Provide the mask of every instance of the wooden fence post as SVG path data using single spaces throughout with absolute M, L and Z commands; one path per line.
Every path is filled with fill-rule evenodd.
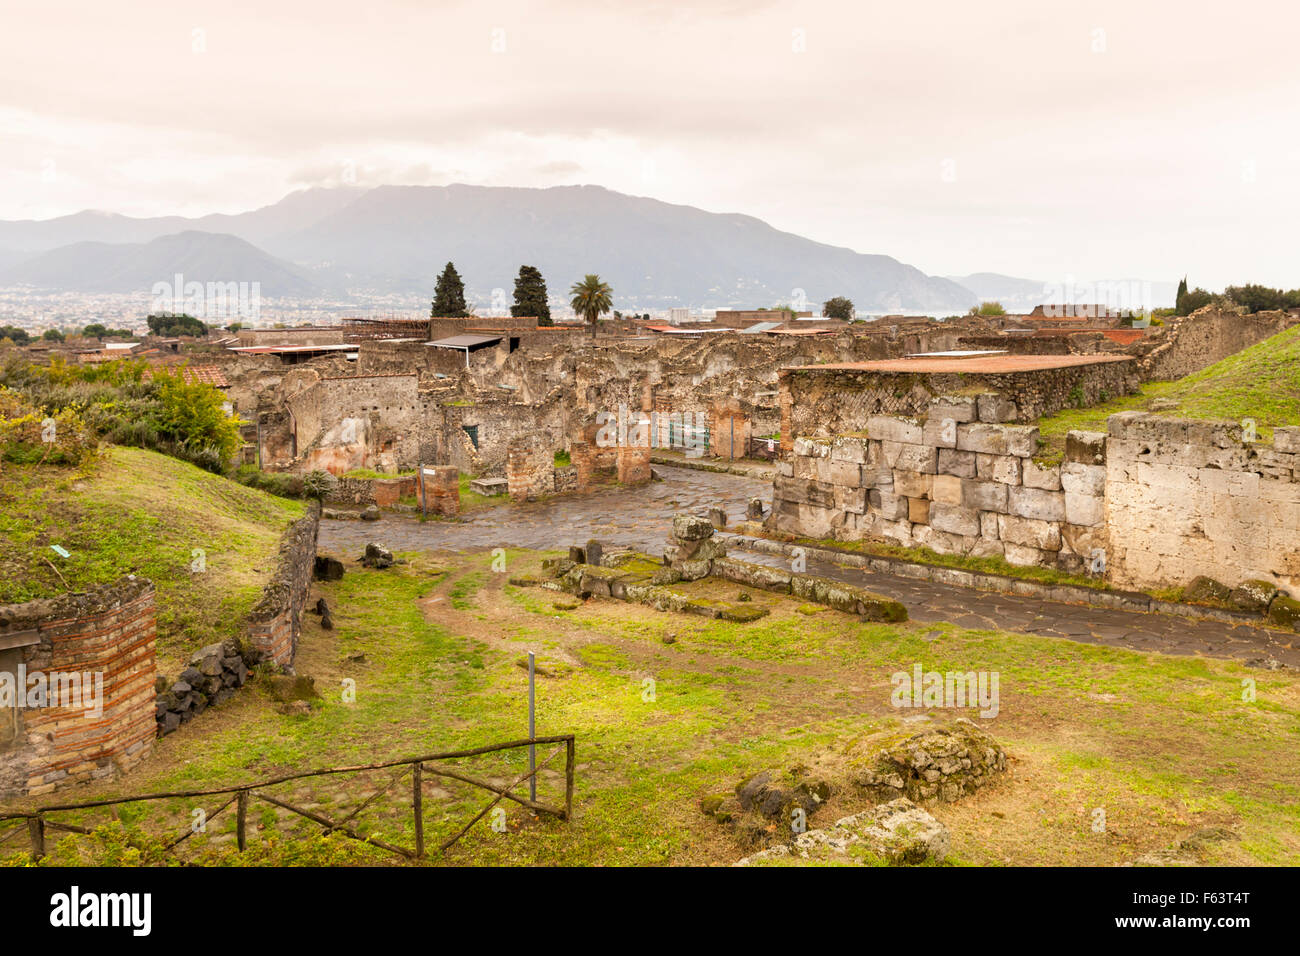
M 571 822 L 574 790 L 575 772 L 575 759 L 576 741 L 575 737 L 570 736 L 566 743 L 566 766 L 565 770 L 566 780 L 565 809 L 564 819 Z
M 422 763 L 416 762 L 413 766 L 413 805 L 416 859 L 425 859 L 424 830 L 422 795 Z
M 239 852 L 244 852 L 246 848 L 246 824 L 249 795 L 248 790 L 240 790 L 237 797 L 237 843 Z
M 46 855 L 45 846 L 45 823 L 43 818 L 40 814 L 28 817 L 28 827 L 31 844 L 31 856 L 33 861 L 37 861 Z

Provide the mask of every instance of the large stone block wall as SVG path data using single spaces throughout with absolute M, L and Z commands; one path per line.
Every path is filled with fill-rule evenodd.
M 294 659 L 301 629 L 301 618 L 311 581 L 317 548 L 320 514 L 320 503 L 312 502 L 308 514 L 291 525 L 282 538 L 273 579 L 265 588 L 261 599 L 250 614 L 245 630 L 250 645 L 261 658 L 282 666 L 290 666 Z
M 1291 594 L 1300 594 L 1300 428 L 1276 429 L 1272 444 L 1246 441 L 1240 425 L 1168 418 L 1146 413 L 1128 412 L 1110 416 L 1106 446 L 1106 494 L 1113 580 L 1123 585 L 1184 584 L 1201 574 L 1233 586 L 1249 580 L 1267 580 Z
M 0 607 L 0 667 L 15 681 L 21 664 L 30 680 L 39 671 L 53 687 L 58 675 L 102 675 L 102 713 L 87 714 L 84 706 L 64 706 L 66 697 L 49 698 L 45 707 L 0 709 L 0 797 L 43 794 L 64 786 L 100 779 L 131 769 L 149 754 L 155 735 L 155 620 L 154 589 L 148 580 L 128 577 L 108 586 L 56 598 Z M 85 692 L 93 695 L 93 679 Z
M 796 438 L 792 456 L 778 464 L 769 528 L 805 536 L 856 540 L 873 537 L 950 554 L 1002 557 L 1018 565 L 1048 565 L 1079 571 L 1104 536 L 1104 467 L 1089 460 L 1041 467 L 1033 460 L 1038 451 L 1038 428 L 998 422 L 1010 413 L 1002 396 L 991 395 L 936 399 L 923 420 L 874 415 L 867 420 L 865 434 L 823 439 Z M 1091 456 L 1084 450 L 1074 457 Z
M 1181 586 L 1202 574 L 1232 586 L 1263 579 L 1291 594 L 1300 594 L 1300 428 L 1276 428 L 1272 444 L 1248 440 L 1239 424 L 1182 420 L 1134 411 L 1110 416 L 1107 433 L 1069 432 L 1063 462 L 1048 464 L 1037 462 L 1038 428 L 979 420 L 982 397 L 937 400 L 923 420 L 883 416 L 869 418 L 864 435 L 795 439 L 792 456 L 778 464 L 769 529 L 809 537 L 848 540 L 874 538 L 949 554 L 1004 558 L 1010 563 L 1105 575 L 1115 585 L 1139 588 Z

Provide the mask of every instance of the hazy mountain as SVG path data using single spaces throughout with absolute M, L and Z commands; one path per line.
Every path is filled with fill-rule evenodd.
M 1068 302 L 1108 304 L 1128 308 L 1143 305 L 1149 307 L 1173 306 L 1177 283 L 1140 280 L 1117 280 L 1092 282 L 1072 280 L 1067 290 L 1064 281 L 1053 283 L 986 272 L 962 276 L 949 276 L 950 280 L 971 291 L 981 301 L 997 301 L 1012 313 L 1027 313 L 1037 305 L 1052 302 Z
M 359 187 L 305 189 L 293 192 L 274 204 L 239 214 L 212 214 L 195 218 L 176 216 L 140 218 L 96 211 L 87 211 L 46 220 L 0 221 L 0 253 L 9 258 L 18 253 L 36 253 L 78 242 L 145 243 L 162 236 L 193 230 L 236 235 L 256 245 L 264 245 L 274 237 L 299 230 L 347 205 L 367 190 Z
M 520 264 L 536 265 L 555 295 L 586 273 L 597 272 L 613 287 L 617 306 L 763 306 L 792 301 L 801 289 L 813 307 L 836 294 L 850 296 L 861 311 L 963 310 L 976 300 L 967 290 L 883 255 L 865 255 L 779 231 L 751 216 L 712 213 L 590 186 L 537 189 L 454 185 L 446 187 L 376 187 L 330 216 L 269 246 L 275 253 L 301 263 L 328 263 L 349 273 L 353 284 L 394 291 L 431 292 L 435 277 L 447 260 L 454 261 L 471 292 L 486 299 L 495 287 L 510 293 Z
M 454 185 L 446 187 L 397 187 L 303 190 L 277 203 L 245 214 L 143 219 L 86 212 L 49 221 L 0 222 L 0 264 L 17 251 L 49 253 L 0 272 L 0 281 L 33 283 L 76 290 L 128 284 L 152 268 L 150 283 L 182 269 L 151 253 L 143 270 L 138 265 L 141 252 L 86 246 L 86 242 L 143 245 L 181 231 L 227 232 L 266 250 L 266 258 L 242 260 L 247 271 L 231 279 L 263 282 L 263 295 L 274 295 L 257 273 L 276 257 L 298 264 L 302 277 L 322 286 L 344 285 L 358 292 L 431 296 L 436 276 L 447 261 L 455 261 L 471 296 L 487 303 L 500 288 L 508 303 L 520 264 L 538 266 L 556 297 L 587 272 L 597 272 L 614 288 L 616 308 L 769 306 L 805 297 L 812 309 L 831 296 L 848 295 L 862 312 L 930 311 L 940 314 L 965 311 L 978 297 L 955 282 L 931 276 L 888 256 L 863 254 L 781 232 L 753 217 L 709 212 L 589 186 L 542 189 Z
M 316 296 L 322 287 L 301 269 L 273 257 L 243 239 L 234 236 L 192 230 L 142 243 L 81 242 L 59 247 L 0 271 L 0 284 L 30 285 L 43 290 L 60 290 L 89 293 L 150 293 L 157 282 L 173 284 L 175 275 L 181 274 L 186 282 L 259 282 L 261 296 Z

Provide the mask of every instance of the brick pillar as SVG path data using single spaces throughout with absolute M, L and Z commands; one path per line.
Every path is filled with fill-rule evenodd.
M 788 370 L 783 370 L 778 373 L 778 388 L 781 426 L 780 445 L 781 452 L 787 456 L 793 451 L 794 441 L 792 415 L 792 398 L 790 390 L 790 374 Z
M 509 497 L 513 500 L 529 500 L 555 493 L 553 451 L 544 446 L 535 446 L 528 440 L 521 440 L 510 444 L 507 457 L 507 477 Z
M 425 499 L 422 504 L 426 511 L 436 515 L 453 516 L 458 515 L 460 501 L 459 470 L 453 466 L 425 466 L 423 480 Z
M 617 450 L 617 457 L 618 479 L 621 484 L 628 485 L 639 485 L 648 483 L 651 479 L 650 448 L 646 446 L 620 446 Z
M 570 458 L 576 472 L 576 490 L 582 493 L 591 489 L 594 464 L 591 452 L 591 446 L 585 441 L 570 443 Z

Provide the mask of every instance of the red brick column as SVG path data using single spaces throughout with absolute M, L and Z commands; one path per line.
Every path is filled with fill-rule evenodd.
M 429 513 L 446 516 L 454 516 L 459 513 L 460 499 L 459 470 L 453 466 L 425 467 L 423 479 L 426 499 L 424 504 Z

